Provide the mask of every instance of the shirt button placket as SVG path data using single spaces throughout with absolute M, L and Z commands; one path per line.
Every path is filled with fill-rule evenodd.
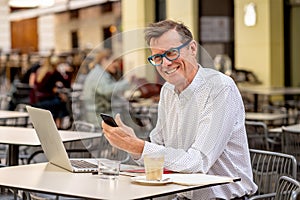
M 183 123 L 183 115 L 184 103 L 182 99 L 183 98 L 179 98 L 179 102 L 178 117 L 178 137 L 180 138 L 179 141 L 179 145 L 182 149 L 183 145 L 184 135 L 182 131 Z

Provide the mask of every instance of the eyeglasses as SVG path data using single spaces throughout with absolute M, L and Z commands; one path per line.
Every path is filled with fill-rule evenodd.
M 148 57 L 148 61 L 154 66 L 160 66 L 163 62 L 163 57 L 170 61 L 176 60 L 180 55 L 180 49 L 181 49 L 187 45 L 192 41 L 190 40 L 188 40 L 188 41 L 179 46 L 175 48 L 172 48 L 166 51 L 162 54 L 156 54 Z

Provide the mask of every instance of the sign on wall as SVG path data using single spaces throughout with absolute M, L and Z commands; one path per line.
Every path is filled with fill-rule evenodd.
M 231 29 L 231 25 L 230 27 L 231 22 L 230 17 L 224 16 L 204 16 L 200 18 L 201 22 L 200 31 L 201 31 L 200 36 L 202 42 L 229 42 L 232 40 Z

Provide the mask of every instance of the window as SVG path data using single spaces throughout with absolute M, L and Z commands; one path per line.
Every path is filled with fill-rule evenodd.
M 162 21 L 162 20 L 166 19 L 166 0 L 156 0 L 155 3 L 155 20 L 158 21 Z
M 112 49 L 112 43 L 111 38 L 112 34 L 110 28 L 112 26 L 107 26 L 109 27 L 104 27 L 103 30 L 104 48 L 107 48 Z
M 104 13 L 112 12 L 113 9 L 112 2 L 108 2 L 101 5 L 101 12 Z
M 72 31 L 71 34 L 71 42 L 72 48 L 78 48 L 79 47 L 78 42 L 78 35 L 77 31 Z
M 79 17 L 79 10 L 71 10 L 70 13 L 70 19 L 78 19 Z

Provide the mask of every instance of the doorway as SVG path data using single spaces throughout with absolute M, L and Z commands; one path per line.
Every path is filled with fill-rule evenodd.
M 300 70 L 300 59 L 299 55 L 300 49 L 300 40 L 299 36 L 300 32 L 300 25 L 299 21 L 300 17 L 300 2 L 293 0 L 285 0 L 284 3 L 284 56 L 285 62 L 284 60 L 285 68 L 285 85 L 288 86 L 300 87 L 300 76 L 299 78 Z

